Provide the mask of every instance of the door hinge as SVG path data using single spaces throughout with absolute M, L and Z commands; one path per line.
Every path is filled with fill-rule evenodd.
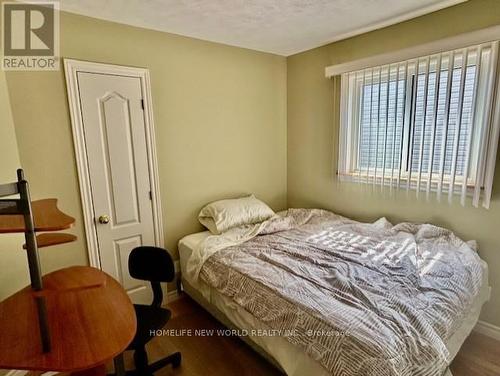
M 144 111 L 145 106 L 144 105 L 144 99 L 141 99 L 141 107 Z
M 149 191 L 149 198 L 152 202 L 153 196 L 152 195 L 152 191 Z

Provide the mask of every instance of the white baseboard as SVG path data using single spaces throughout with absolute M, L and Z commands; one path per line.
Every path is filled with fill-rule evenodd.
M 176 300 L 180 298 L 179 294 L 178 294 L 177 290 L 172 290 L 174 291 L 169 291 L 167 294 L 167 303 L 169 303 Z
M 479 333 L 494 339 L 500 341 L 500 327 L 494 325 L 483 321 L 478 321 L 474 329 L 475 332 Z

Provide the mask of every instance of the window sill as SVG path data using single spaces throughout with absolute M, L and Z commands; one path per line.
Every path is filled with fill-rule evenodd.
M 392 177 L 386 174 L 383 178 L 382 173 L 380 175 L 361 173 L 361 176 L 358 172 L 350 173 L 343 173 L 337 172 L 338 180 L 354 183 L 369 184 L 395 188 L 417 190 L 418 184 L 421 192 L 427 191 L 428 181 L 428 176 L 423 174 L 420 179 L 420 186 L 417 172 L 411 175 L 410 185 L 408 188 L 408 175 L 406 174 L 399 177 L 399 184 L 398 181 L 398 177 L 395 173 Z M 446 194 L 449 192 L 450 178 L 444 177 L 441 186 L 441 192 Z M 439 187 L 439 180 L 435 178 L 430 181 L 429 192 L 437 192 Z M 460 193 L 462 189 L 463 181 L 460 179 L 455 179 L 453 193 Z M 474 192 L 475 183 L 470 180 L 467 183 L 467 195 L 472 195 Z

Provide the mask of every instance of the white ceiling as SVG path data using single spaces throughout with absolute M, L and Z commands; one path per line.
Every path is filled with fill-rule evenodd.
M 61 9 L 70 12 L 136 26 L 173 33 L 205 40 L 287 56 L 345 38 L 419 16 L 462 2 L 467 0 L 141 0 L 61 0 Z

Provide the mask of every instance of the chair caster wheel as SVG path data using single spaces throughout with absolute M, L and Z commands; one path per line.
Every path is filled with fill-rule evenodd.
M 174 355 L 172 362 L 172 366 L 174 369 L 179 367 L 181 364 L 182 357 L 180 352 L 179 352 L 175 354 Z

